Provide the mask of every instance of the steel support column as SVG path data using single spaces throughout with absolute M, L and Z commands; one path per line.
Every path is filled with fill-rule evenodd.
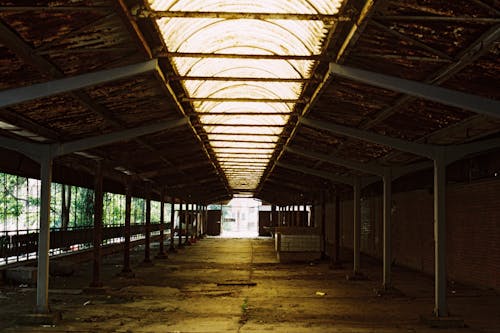
M 97 288 L 102 287 L 101 275 L 102 257 L 102 252 L 101 245 L 102 247 L 103 203 L 103 172 L 102 163 L 100 160 L 97 164 L 94 187 L 94 216 L 93 239 L 93 261 L 92 280 L 89 287 Z
M 124 260 L 123 264 L 122 273 L 128 273 L 132 272 L 130 265 L 130 247 L 131 225 L 131 210 L 132 188 L 132 184 L 129 180 L 126 185 L 125 211 L 125 215 L 124 238 Z
M 40 162 L 41 168 L 40 177 L 41 175 L 41 190 L 40 213 L 40 222 L 38 248 L 37 277 L 36 305 L 35 310 L 36 313 L 50 313 L 48 302 L 49 270 L 50 229 L 50 200 L 51 192 L 52 170 L 52 159 L 48 154 L 43 156 Z
M 321 200 L 321 257 L 324 258 L 326 254 L 326 245 L 327 241 L 326 236 L 326 193 L 322 191 Z
M 192 222 L 192 204 L 187 204 L 186 202 L 185 219 L 185 237 L 184 244 L 189 246 L 191 243 L 189 239 L 190 235 L 189 234 L 191 230 L 190 226 Z
M 278 216 L 276 212 L 276 205 L 271 205 L 271 226 L 273 227 L 277 227 L 278 225 Z
M 335 195 L 335 215 L 334 236 L 334 252 L 332 258 L 333 258 L 332 263 L 334 265 L 340 265 L 340 238 L 341 240 L 340 233 L 340 199 L 338 195 L 339 194 Z
M 391 255 L 391 213 L 392 191 L 392 173 L 390 168 L 387 168 L 384 173 L 383 178 L 383 288 L 387 290 L 391 287 L 391 264 L 392 260 Z
M 148 184 L 146 203 L 146 211 L 145 232 L 145 242 L 144 263 L 148 264 L 151 263 L 150 254 L 151 232 L 151 197 L 150 199 L 151 194 L 151 190 Z
M 184 247 L 184 245 L 182 241 L 182 224 L 185 218 L 183 211 L 183 205 L 182 201 L 180 201 L 179 206 L 178 216 L 179 216 L 178 235 L 178 247 L 179 249 Z
M 174 235 L 175 214 L 175 201 L 173 197 L 172 199 L 171 205 L 170 220 L 170 242 L 168 252 L 175 252 Z
M 354 199 L 353 206 L 354 209 L 353 214 L 353 248 L 353 275 L 360 275 L 360 248 L 361 212 L 360 202 L 361 196 L 361 185 L 359 177 L 355 177 L 353 189 L 353 201 Z
M 159 249 L 158 253 L 155 257 L 155 258 L 160 259 L 166 259 L 167 255 L 164 248 L 165 234 L 165 220 L 164 207 L 165 209 L 164 200 L 165 194 L 164 190 L 162 190 L 160 196 L 160 223 L 159 244 Z
M 446 202 L 446 162 L 444 152 L 441 152 L 434 161 L 434 231 L 435 253 L 435 304 L 434 313 L 436 317 L 448 316 L 446 293 L 447 288 L 446 281 Z

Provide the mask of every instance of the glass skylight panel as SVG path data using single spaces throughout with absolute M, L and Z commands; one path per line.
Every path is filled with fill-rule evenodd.
M 203 126 L 207 133 L 220 133 L 231 134 L 235 133 L 256 134 L 279 135 L 283 129 L 282 127 L 276 127 L 254 126 L 239 126 L 235 127 L 227 126 Z
M 321 20 L 302 20 L 282 16 L 286 14 L 311 14 L 332 15 L 338 12 L 343 0 L 149 0 L 150 9 L 162 12 L 164 17 L 157 19 L 157 24 L 166 44 L 171 63 L 181 82 L 207 136 L 213 151 L 232 188 L 252 191 L 257 187 L 270 159 L 276 148 L 281 134 L 295 108 L 295 103 L 301 97 L 305 80 L 309 79 L 315 62 L 311 56 L 322 54 L 324 39 L 332 25 Z M 280 14 L 266 19 L 254 19 L 244 13 Z M 196 15 L 196 11 L 227 13 L 216 18 Z M 168 16 L 169 12 L 194 12 L 182 17 Z M 291 59 L 286 56 L 303 57 Z
M 289 115 L 258 115 L 260 114 L 252 115 L 217 115 L 204 114 L 200 115 L 201 124 L 222 124 L 220 123 L 231 125 L 229 124 L 236 125 L 285 125 L 289 119 Z
M 207 113 L 211 112 L 224 113 L 248 112 L 259 113 L 290 113 L 293 109 L 293 103 L 285 103 L 275 102 L 271 103 L 253 102 L 194 102 L 193 104 L 196 109 L 201 113 Z
M 231 141 L 256 142 L 265 142 L 270 143 L 277 142 L 279 138 L 279 136 L 267 136 L 245 135 L 238 135 L 216 134 L 208 134 L 208 139 L 211 141 L 220 141 L 224 140 Z

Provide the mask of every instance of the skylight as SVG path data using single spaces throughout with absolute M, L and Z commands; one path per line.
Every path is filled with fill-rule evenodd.
M 207 135 L 212 149 L 233 190 L 250 192 L 256 189 L 277 146 L 281 134 L 301 97 L 304 84 L 311 77 L 316 55 L 321 55 L 324 39 L 330 26 L 325 18 L 332 18 L 338 11 L 343 0 L 149 0 L 149 4 L 166 44 L 168 56 L 187 93 L 186 100 L 191 102 Z

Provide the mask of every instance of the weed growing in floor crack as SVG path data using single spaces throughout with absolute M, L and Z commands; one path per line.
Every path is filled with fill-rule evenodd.
M 241 306 L 242 312 L 240 320 L 239 319 L 240 324 L 245 324 L 248 319 L 248 299 L 249 298 L 245 297 Z

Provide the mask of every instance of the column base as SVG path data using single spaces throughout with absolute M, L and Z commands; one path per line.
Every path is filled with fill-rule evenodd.
M 94 286 L 92 285 L 83 289 L 83 293 L 93 295 L 102 295 L 107 293 L 108 288 L 105 287 L 101 285 L 102 286 Z
M 117 274 L 118 277 L 129 278 L 135 278 L 135 273 L 130 269 L 127 270 L 125 269 L 123 270 Z
M 346 276 L 346 280 L 349 281 L 361 281 L 368 280 L 367 276 L 360 272 L 354 272 L 350 274 L 347 274 Z
M 145 267 L 149 267 L 154 266 L 154 263 L 150 260 L 152 259 L 145 259 L 141 264 L 140 262 L 140 266 Z
M 406 296 L 403 292 L 396 288 L 392 286 L 381 286 L 383 287 L 373 289 L 376 296 L 382 297 L 386 296 L 391 297 L 404 297 Z
M 169 252 L 167 253 L 177 253 L 177 248 L 176 250 L 175 246 L 170 246 L 167 251 Z
M 159 252 L 159 253 L 155 255 L 155 259 L 166 259 L 168 258 L 168 254 L 164 252 Z
M 421 315 L 420 318 L 421 322 L 426 325 L 433 328 L 461 328 L 465 327 L 464 321 L 461 317 L 451 316 L 446 316 L 438 317 L 433 315 L 431 316 Z
M 62 315 L 58 312 L 40 313 L 36 313 L 26 314 L 21 316 L 17 322 L 17 324 L 22 325 L 30 326 L 49 325 L 54 325 L 58 323 L 62 319 Z
M 331 262 L 329 265 L 329 269 L 334 270 L 344 269 L 343 268 L 343 266 L 341 262 Z

